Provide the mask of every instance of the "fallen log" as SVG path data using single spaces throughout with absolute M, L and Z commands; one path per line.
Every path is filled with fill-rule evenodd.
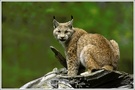
M 53 71 L 50 72 L 44 75 L 44 76 L 37 79 L 29 82 L 22 86 L 20 89 L 35 88 L 53 89 L 55 88 L 58 89 L 62 89 L 67 88 L 65 89 L 72 88 L 130 88 L 128 89 L 133 88 L 133 77 L 127 73 L 123 72 L 115 71 L 99 70 L 92 73 L 86 76 L 76 75 L 78 76 L 72 77 L 65 75 L 67 74 L 67 70 L 64 68 L 63 68 L 59 70 L 56 68 L 54 68 Z
M 55 56 L 59 61 L 65 68 L 63 68 L 59 69 L 55 68 L 50 72 L 44 75 L 44 76 L 37 79 L 29 82 L 22 86 L 20 89 L 35 88 L 53 89 L 55 88 L 58 89 L 64 89 L 71 88 L 69 89 L 78 88 L 129 88 L 129 89 L 133 88 L 133 76 L 127 73 L 120 71 L 114 71 L 100 70 L 96 70 L 94 71 L 90 74 L 83 76 L 79 74 L 78 75 L 73 77 L 67 76 L 67 67 L 66 60 L 58 50 L 51 46 L 50 49 L 54 52 Z M 86 69 L 82 66 L 80 66 L 79 70 L 81 71 L 78 73 L 81 73 Z

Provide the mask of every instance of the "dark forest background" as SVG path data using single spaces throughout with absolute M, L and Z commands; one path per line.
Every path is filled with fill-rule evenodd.
M 65 22 L 70 20 L 72 14 L 74 18 L 74 24 L 73 22 L 74 27 L 82 28 L 90 33 L 98 33 L 104 35 L 108 39 L 113 39 L 117 41 L 119 45 L 120 49 L 120 59 L 118 63 L 118 71 L 124 71 L 131 74 L 133 73 L 133 2 L 67 2 L 69 3 L 63 2 L 2 2 L 2 88 L 18 88 L 30 81 L 34 79 L 38 78 L 42 76 L 56 67 L 59 68 L 63 68 L 58 61 L 57 61 L 49 47 L 50 45 L 55 46 L 64 56 L 64 49 L 59 43 L 53 36 L 52 31 L 53 33 L 53 28 L 52 24 L 53 16 L 56 16 L 56 19 L 60 22 Z

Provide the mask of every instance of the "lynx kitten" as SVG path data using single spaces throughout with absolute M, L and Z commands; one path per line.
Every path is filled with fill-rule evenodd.
M 98 69 L 115 70 L 117 67 L 117 62 L 120 56 L 119 49 L 119 47 L 116 41 L 114 40 L 108 40 L 103 36 L 99 34 L 96 34 L 88 33 L 82 29 L 78 28 L 74 28 L 72 24 L 73 22 L 73 17 L 72 20 L 64 23 L 59 23 L 54 17 L 53 24 L 54 29 L 53 33 L 54 37 L 61 43 L 65 50 L 66 62 L 67 60 L 68 74 L 69 76 L 73 76 L 77 75 L 80 64 L 82 64 L 88 71 L 89 72 L 94 69 Z

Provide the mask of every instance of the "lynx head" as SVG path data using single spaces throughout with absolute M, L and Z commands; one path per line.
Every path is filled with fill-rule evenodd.
M 53 25 L 54 29 L 53 34 L 56 39 L 63 43 L 64 42 L 68 41 L 74 32 L 72 24 L 73 22 L 73 17 L 71 16 L 72 19 L 70 19 L 72 20 L 64 23 L 60 23 L 57 21 L 56 20 L 54 16 Z

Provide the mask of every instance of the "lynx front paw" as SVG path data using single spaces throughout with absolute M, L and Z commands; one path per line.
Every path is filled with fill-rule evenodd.
M 68 76 L 75 76 L 78 75 L 74 72 L 68 72 Z

